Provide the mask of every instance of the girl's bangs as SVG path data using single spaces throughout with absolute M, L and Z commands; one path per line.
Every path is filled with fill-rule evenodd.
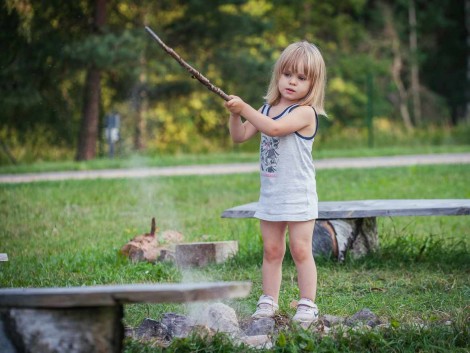
M 309 79 L 313 79 L 312 65 L 310 65 L 310 58 L 309 53 L 305 51 L 298 47 L 297 49 L 285 56 L 284 60 L 282 60 L 280 67 L 280 75 L 284 72 L 289 71 L 295 73 L 300 73 L 306 75 Z

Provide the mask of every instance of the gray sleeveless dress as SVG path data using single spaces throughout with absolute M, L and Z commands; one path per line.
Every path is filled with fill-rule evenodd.
M 311 136 L 303 136 L 296 132 L 280 137 L 271 137 L 262 133 L 260 147 L 260 173 L 261 185 L 259 201 L 254 217 L 262 220 L 273 221 L 306 221 L 318 218 L 318 199 L 316 189 L 315 169 L 312 158 L 312 147 L 316 132 Z M 299 106 L 293 105 L 288 107 L 279 115 L 272 119 L 288 119 L 291 111 Z M 271 105 L 265 104 L 261 111 L 264 115 L 268 116 Z M 315 111 L 316 120 L 318 129 L 318 117 Z

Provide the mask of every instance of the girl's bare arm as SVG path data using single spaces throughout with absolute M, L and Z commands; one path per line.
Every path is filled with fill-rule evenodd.
M 248 121 L 242 122 L 240 115 L 231 113 L 229 120 L 229 128 L 230 134 L 232 138 L 232 142 L 239 143 L 246 141 L 252 137 L 256 134 L 258 130 Z
M 230 100 L 224 104 L 230 111 L 232 116 L 233 115 L 243 116 L 253 127 L 269 136 L 283 136 L 309 127 L 313 132 L 315 125 L 315 112 L 309 107 L 300 107 L 289 114 L 289 119 L 281 119 L 277 120 L 269 119 L 258 111 L 253 108 L 238 97 L 234 96 L 230 96 L 231 100 Z

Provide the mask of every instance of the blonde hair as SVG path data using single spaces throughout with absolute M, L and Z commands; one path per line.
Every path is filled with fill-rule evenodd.
M 311 86 L 309 91 L 305 97 L 298 103 L 301 105 L 313 106 L 318 114 L 326 115 L 324 108 L 324 102 L 326 79 L 326 67 L 322 56 L 318 48 L 314 45 L 306 41 L 292 43 L 286 48 L 283 51 L 275 64 L 266 96 L 264 97 L 268 104 L 275 105 L 280 101 L 281 95 L 278 88 L 278 82 L 283 72 L 290 71 L 296 73 L 304 73 L 311 82 Z

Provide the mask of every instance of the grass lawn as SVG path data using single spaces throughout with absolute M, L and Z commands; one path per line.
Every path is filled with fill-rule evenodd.
M 74 286 L 117 283 L 246 280 L 253 281 L 253 290 L 248 298 L 229 302 L 241 318 L 249 316 L 254 310 L 261 286 L 262 246 L 256 220 L 220 219 L 223 209 L 257 200 L 260 176 L 254 174 L 170 177 L 134 179 L 45 182 L 0 186 L 0 252 L 7 253 L 10 261 L 0 264 L 0 287 L 17 287 Z M 399 217 L 378 219 L 381 251 L 359 260 L 347 259 L 343 265 L 327 259 L 317 259 L 319 281 L 317 303 L 322 314 L 348 316 L 366 307 L 393 325 L 391 329 L 380 333 L 352 334 L 333 341 L 310 336 L 303 332 L 290 332 L 279 336 L 274 350 L 280 352 L 309 351 L 304 346 L 314 345 L 318 351 L 363 351 L 376 346 L 375 351 L 467 351 L 470 344 L 470 217 L 466 216 L 440 217 Z M 470 198 L 470 165 L 450 165 L 395 168 L 328 170 L 319 171 L 316 177 L 320 200 L 339 200 L 401 198 Z M 186 240 L 238 240 L 240 249 L 237 257 L 222 265 L 214 265 L 190 273 L 181 271 L 170 263 L 132 264 L 118 255 L 119 248 L 135 235 L 147 232 L 154 215 L 161 230 L 175 229 L 183 233 Z M 157 319 L 164 312 L 187 312 L 184 305 L 139 304 L 126 306 L 125 323 L 136 327 L 146 316 Z M 290 302 L 298 297 L 295 268 L 291 258 L 287 255 L 284 265 L 280 304 L 281 313 L 291 316 Z M 219 337 L 218 350 L 211 350 L 198 337 L 178 342 L 167 351 L 183 351 L 192 345 L 201 351 L 233 351 L 231 344 Z M 128 352 L 159 351 L 133 342 L 125 346 Z M 426 323 L 427 330 L 409 329 L 418 323 Z

